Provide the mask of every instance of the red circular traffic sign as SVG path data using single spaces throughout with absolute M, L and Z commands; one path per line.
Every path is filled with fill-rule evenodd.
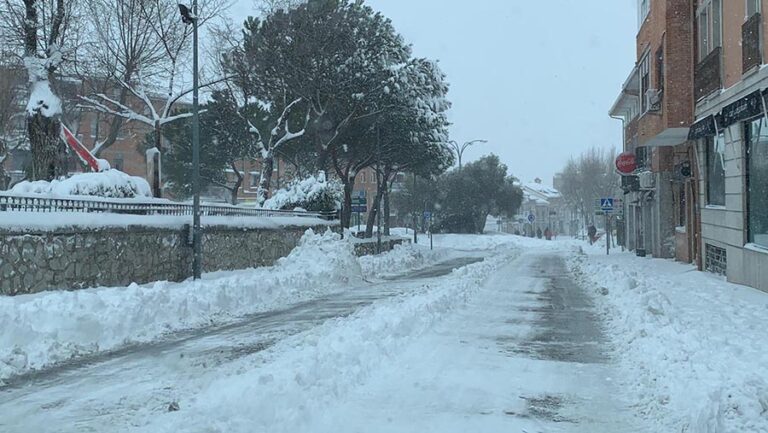
M 624 152 L 617 156 L 615 164 L 619 172 L 623 174 L 630 174 L 634 172 L 637 168 L 636 157 L 633 152 Z

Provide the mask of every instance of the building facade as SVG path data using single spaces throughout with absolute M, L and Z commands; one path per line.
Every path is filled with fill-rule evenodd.
M 641 0 L 639 9 L 638 60 L 610 114 L 624 122 L 624 150 L 637 154 L 638 170 L 622 180 L 627 198 L 628 247 L 647 250 L 657 257 L 675 256 L 678 260 L 696 262 L 700 269 L 725 275 L 729 281 L 768 291 L 768 68 L 764 67 L 768 52 L 764 38 L 768 25 L 763 13 L 768 4 L 768 0 Z
M 699 201 L 701 205 L 701 242 L 704 269 L 726 275 L 729 281 L 768 290 L 768 109 L 766 103 L 768 87 L 768 70 L 764 66 L 768 53 L 764 39 L 768 24 L 762 12 L 768 5 L 768 1 L 758 0 L 735 1 L 713 0 L 698 0 L 696 4 L 696 63 L 694 79 L 696 124 L 691 129 L 690 138 L 695 140 L 699 173 Z
M 646 254 L 661 258 L 674 258 L 688 262 L 697 260 L 697 237 L 698 227 L 696 211 L 697 187 L 691 169 L 695 155 L 694 143 L 688 140 L 689 128 L 693 121 L 693 54 L 691 50 L 694 39 L 692 0 L 641 0 L 638 7 L 640 27 L 637 34 L 636 55 L 637 61 L 610 112 L 612 117 L 622 120 L 624 133 L 623 151 L 636 155 L 637 167 L 634 173 L 623 177 L 625 238 L 626 246 L 642 255 Z

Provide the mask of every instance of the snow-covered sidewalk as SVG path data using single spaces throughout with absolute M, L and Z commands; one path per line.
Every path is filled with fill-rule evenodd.
M 271 349 L 240 360 L 225 371 L 212 371 L 200 379 L 200 390 L 193 396 L 188 396 L 178 403 L 184 408 L 178 412 L 168 413 L 147 421 L 138 431 L 241 432 L 318 432 L 327 411 L 337 408 L 339 403 L 367 384 L 370 379 L 397 362 L 402 351 L 419 343 L 419 338 L 466 304 L 480 289 L 483 281 L 500 266 L 519 253 L 519 248 L 509 246 L 496 248 L 489 259 L 456 270 L 448 276 L 397 297 L 380 300 L 348 317 L 329 321 L 309 331 L 282 340 Z M 349 413 L 341 413 L 336 421 L 340 427 L 352 416 L 355 421 L 365 423 L 364 419 Z
M 586 254 L 579 254 L 571 262 L 572 269 L 581 276 L 582 281 L 595 289 L 595 295 L 607 320 L 609 333 L 622 368 L 621 382 L 632 394 L 638 416 L 654 425 L 653 431 L 699 433 L 768 432 L 768 334 L 766 330 L 768 311 L 768 294 L 747 287 L 730 284 L 720 277 L 696 271 L 694 267 L 667 260 L 637 258 L 631 253 L 614 253 L 606 258 L 604 250 L 585 246 Z
M 0 298 L 0 381 L 14 375 L 42 368 L 81 356 L 116 349 L 127 345 L 150 342 L 176 331 L 228 323 L 244 315 L 271 310 L 338 291 L 346 287 L 390 273 L 392 265 L 402 272 L 427 266 L 451 256 L 449 250 L 431 251 L 423 247 L 406 245 L 376 257 L 355 258 L 352 244 L 331 231 L 315 235 L 310 229 L 295 250 L 272 267 L 206 274 L 202 281 L 177 283 L 162 282 L 124 287 L 45 292 L 36 294 Z

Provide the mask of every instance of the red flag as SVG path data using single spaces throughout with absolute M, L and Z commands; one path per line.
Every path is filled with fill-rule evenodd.
M 99 171 L 99 163 L 92 153 L 81 143 L 77 139 L 67 127 L 62 122 L 60 136 L 73 150 L 81 160 L 90 167 L 92 171 L 97 172 Z

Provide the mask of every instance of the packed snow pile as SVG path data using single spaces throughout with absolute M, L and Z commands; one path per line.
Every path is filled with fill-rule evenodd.
M 311 229 L 306 232 L 297 248 L 273 267 L 208 274 L 203 281 L 178 283 L 160 282 L 145 286 L 133 285 L 120 288 L 104 288 L 43 293 L 0 298 L 0 379 L 33 369 L 37 369 L 81 355 L 113 349 L 131 343 L 151 341 L 169 332 L 226 322 L 246 314 L 264 311 L 337 291 L 341 286 L 362 281 L 361 269 L 350 243 L 331 231 L 316 235 Z
M 446 249 L 431 250 L 427 247 L 420 246 L 407 243 L 408 244 L 396 245 L 393 250 L 379 255 L 367 256 L 360 257 L 359 261 L 362 267 L 364 276 L 385 276 L 400 273 L 404 270 L 420 269 L 428 266 L 447 258 L 449 253 Z
M 36 194 L 54 197 L 87 196 L 93 196 L 111 198 L 122 198 L 151 197 L 152 193 L 148 182 L 142 178 L 128 175 L 118 170 L 112 169 L 97 173 L 79 173 L 63 180 L 43 181 L 26 181 L 18 183 L 9 192 L 22 195 Z
M 356 388 L 364 384 L 385 365 L 394 361 L 398 354 L 452 312 L 464 306 L 480 288 L 483 280 L 505 260 L 499 256 L 457 270 L 438 285 L 427 285 L 412 293 L 376 302 L 346 318 L 328 321 L 306 332 L 281 340 L 269 350 L 239 359 L 229 370 L 234 374 L 210 374 L 199 391 L 178 401 L 183 411 L 165 413 L 147 420 L 148 424 L 140 427 L 139 431 L 153 432 L 162 431 L 290 432 L 313 431 L 316 419 Z M 254 409 L 258 409 L 258 416 L 254 416 Z
M 634 397 L 638 413 L 645 419 L 658 423 L 656 431 L 711 433 L 761 432 L 768 431 L 768 355 L 764 349 L 768 344 L 768 336 L 765 332 L 765 318 L 768 311 L 768 295 L 750 288 L 727 283 L 720 277 L 696 271 L 692 266 L 656 259 L 640 259 L 629 253 L 607 256 L 596 247 L 584 247 L 595 255 L 580 255 L 571 260 L 571 267 L 587 286 L 595 288 L 595 296 L 605 315 L 623 373 L 620 379 Z
M 327 180 L 324 174 L 321 173 L 317 176 L 311 176 L 305 179 L 294 182 L 285 189 L 278 190 L 273 196 L 264 203 L 264 207 L 268 209 L 276 209 L 293 210 L 297 208 L 309 211 L 323 211 L 336 210 L 340 208 L 343 198 L 343 186 L 337 181 L 331 180 Z
M 73 291 L 55 291 L 0 298 L 0 379 L 59 363 L 78 356 L 116 349 L 127 344 L 153 341 L 170 332 L 230 322 L 244 315 L 271 310 L 322 296 L 363 283 L 363 277 L 376 277 L 387 271 L 387 265 L 396 263 L 405 271 L 422 267 L 441 260 L 440 253 L 427 253 L 414 248 L 401 248 L 391 253 L 375 257 L 356 258 L 351 241 L 331 231 L 316 235 L 310 228 L 301 239 L 298 247 L 274 266 L 238 271 L 217 272 L 204 275 L 202 281 L 177 283 L 163 282 L 140 286 L 135 284 L 126 287 L 89 289 Z

